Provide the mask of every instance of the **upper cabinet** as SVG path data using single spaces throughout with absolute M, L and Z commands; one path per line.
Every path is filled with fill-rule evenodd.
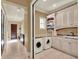
M 56 29 L 64 27 L 63 26 L 63 16 L 64 12 L 62 11 L 60 11 L 56 13 L 55 25 L 55 27 Z
M 64 9 L 64 16 L 63 23 L 66 25 L 63 27 L 73 27 L 74 23 L 74 7 L 72 5 L 71 7 Z
M 78 4 L 74 5 L 74 26 L 77 27 L 78 27 L 78 5 L 76 5 Z
M 57 29 L 70 27 L 77 27 L 78 25 L 78 9 L 77 5 L 78 4 L 74 5 L 63 10 L 56 12 L 55 27 Z

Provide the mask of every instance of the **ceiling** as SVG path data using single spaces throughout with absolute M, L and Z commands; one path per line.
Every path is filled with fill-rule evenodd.
M 3 3 L 3 6 L 6 13 L 7 19 L 10 21 L 22 21 L 24 18 L 24 14 L 25 12 L 23 7 L 18 5 L 16 5 L 13 3 Z
M 78 0 L 38 0 L 35 5 L 35 9 L 38 11 L 45 13 L 47 13 L 47 14 L 53 11 L 54 10 L 58 9 L 58 8 L 67 4 L 71 4 L 69 3 L 74 2 Z
M 27 7 L 29 5 L 30 1 L 31 0 L 5 0 L 13 3 L 14 3 L 25 6 Z

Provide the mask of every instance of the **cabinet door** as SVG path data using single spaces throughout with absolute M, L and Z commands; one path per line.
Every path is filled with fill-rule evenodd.
M 73 5 L 75 6 L 72 6 L 68 8 L 64 9 L 64 13 L 63 16 L 64 14 L 63 19 L 64 17 L 63 21 L 64 27 L 73 27 L 78 25 L 78 9 L 77 5 Z
M 70 27 L 70 20 L 71 20 L 70 16 L 71 18 L 70 13 L 72 11 L 68 10 L 71 8 L 68 8 L 64 9 L 63 19 L 64 17 L 63 21 L 64 29 L 66 27 Z
M 73 27 L 74 23 L 74 9 L 72 5 L 70 8 L 69 6 L 69 12 L 68 10 L 69 14 L 69 19 L 70 27 Z
M 71 45 L 71 54 L 75 56 L 78 56 L 78 40 L 74 39 L 76 40 L 72 39 L 71 42 L 70 47 Z
M 69 40 L 64 38 L 62 40 L 62 51 L 67 52 L 65 53 L 70 53 L 71 48 L 70 50 Z M 64 43 L 63 44 L 63 42 L 64 42 Z
M 55 48 L 60 50 L 61 48 L 61 43 L 59 38 L 57 37 L 53 39 L 52 46 Z
M 67 8 L 66 12 L 67 20 L 67 27 L 73 27 L 74 25 L 74 7 L 72 6 L 68 8 Z
M 67 25 L 67 12 L 65 8 L 63 15 L 63 19 L 64 17 L 63 22 L 63 27 L 67 27 L 68 23 Z
M 75 5 L 74 6 L 74 26 L 78 26 L 78 8 L 77 4 Z
M 64 12 L 63 11 L 59 11 L 58 13 L 57 11 L 56 18 L 56 28 L 59 28 L 57 29 L 62 28 L 63 24 L 63 14 Z

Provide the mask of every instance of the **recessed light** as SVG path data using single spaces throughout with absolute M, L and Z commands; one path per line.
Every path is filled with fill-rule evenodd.
M 18 7 L 17 11 L 19 12 L 20 10 Z
M 45 2 L 48 0 L 43 0 Z
M 51 5 L 54 7 L 56 7 L 56 4 Z

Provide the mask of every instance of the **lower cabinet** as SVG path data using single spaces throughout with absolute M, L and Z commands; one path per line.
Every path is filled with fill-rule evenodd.
M 61 50 L 61 42 L 59 38 L 58 37 L 54 37 L 56 38 L 53 38 L 52 43 L 52 47 L 56 48 L 57 49 Z
M 78 56 L 78 40 L 74 39 L 76 40 L 71 40 L 70 44 L 71 50 L 71 54 L 75 56 Z
M 61 47 L 62 51 L 63 51 L 67 53 L 71 53 L 71 48 L 70 43 L 71 39 L 68 40 L 68 39 L 63 38 L 61 41 L 62 45 L 62 49 Z
M 62 51 L 66 53 L 70 54 L 74 56 L 78 56 L 78 40 L 77 39 L 73 39 L 69 38 L 71 39 L 63 37 L 62 38 L 56 37 L 52 39 L 52 47 Z
M 78 40 L 74 39 L 63 39 L 62 42 L 62 51 L 63 51 L 70 54 L 74 56 L 77 56 L 78 55 L 77 51 L 78 52 L 77 48 L 78 50 Z

